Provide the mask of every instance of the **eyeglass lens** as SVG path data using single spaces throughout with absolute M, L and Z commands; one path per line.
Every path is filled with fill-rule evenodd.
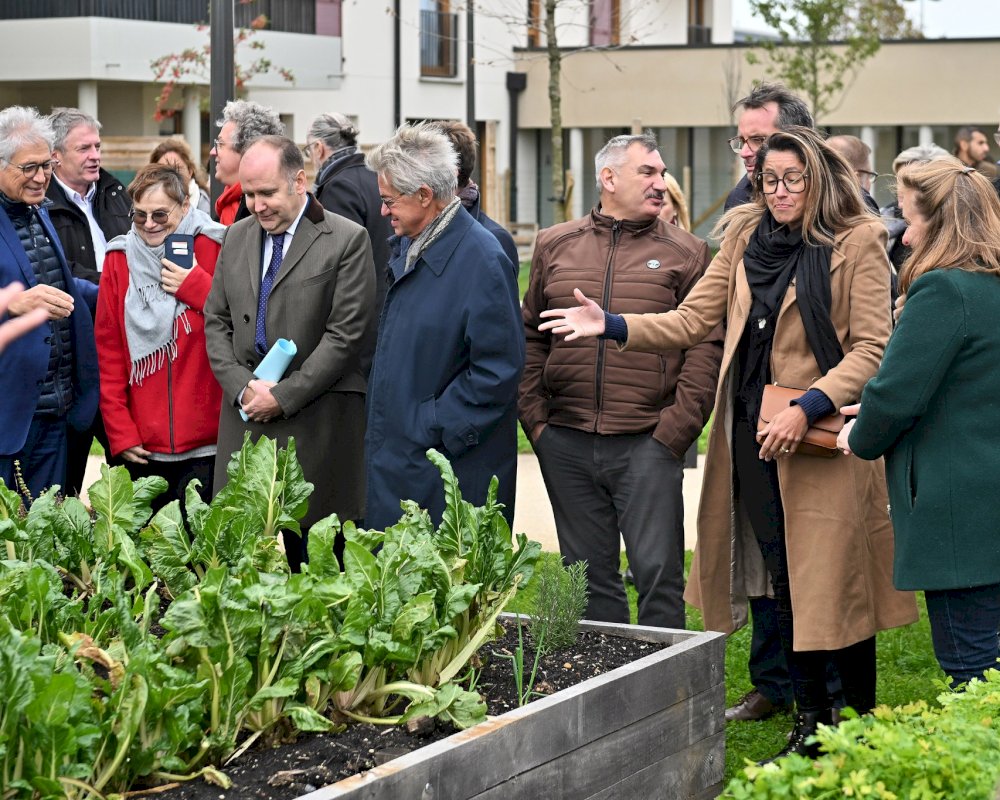
M 134 222 L 139 225 L 145 224 L 150 216 L 156 224 L 165 224 L 169 219 L 170 215 L 170 211 L 159 209 L 149 213 L 134 208 L 131 212 L 131 216 Z

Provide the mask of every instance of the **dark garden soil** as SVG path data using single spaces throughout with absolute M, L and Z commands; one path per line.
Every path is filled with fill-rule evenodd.
M 253 747 L 223 770 L 234 781 L 229 791 L 198 781 L 144 796 L 165 800 L 290 800 L 446 737 L 455 732 L 454 727 L 435 723 L 430 731 L 415 735 L 398 726 L 386 727 L 352 723 L 342 734 L 303 734 L 296 742 L 278 747 Z M 663 648 L 663 644 L 644 642 L 583 630 L 574 646 L 548 654 L 540 660 L 534 690 L 542 695 L 547 695 L 635 661 Z M 476 687 L 486 701 L 489 715 L 497 716 L 517 707 L 518 701 L 511 663 L 503 654 L 513 654 L 518 646 L 517 630 L 513 624 L 506 623 L 505 636 L 480 649 L 481 670 Z M 535 655 L 529 635 L 524 635 L 524 681 L 529 679 Z

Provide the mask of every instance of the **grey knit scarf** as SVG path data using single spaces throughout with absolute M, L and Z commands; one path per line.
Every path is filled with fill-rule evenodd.
M 461 200 L 456 195 L 442 210 L 440 214 L 431 221 L 421 232 L 412 243 L 407 251 L 405 271 L 408 272 L 419 257 L 444 231 L 451 222 L 461 206 Z
M 177 340 L 180 327 L 188 334 L 191 328 L 187 315 L 188 306 L 163 290 L 160 283 L 164 245 L 150 248 L 132 227 L 124 236 L 117 237 L 108 243 L 107 251 L 125 251 L 129 274 L 129 284 L 124 301 L 124 318 L 126 337 L 131 363 L 129 385 L 140 384 L 147 377 L 162 368 L 167 357 L 173 362 L 177 354 Z M 215 222 L 205 213 L 192 206 L 174 232 L 180 234 L 205 235 L 217 242 L 221 243 L 226 227 Z

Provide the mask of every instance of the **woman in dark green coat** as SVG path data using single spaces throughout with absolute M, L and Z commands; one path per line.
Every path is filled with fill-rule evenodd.
M 867 384 L 859 405 L 841 409 L 859 416 L 840 435 L 839 446 L 867 460 L 885 455 L 890 511 L 895 533 L 894 583 L 897 589 L 925 590 L 934 648 L 939 664 L 956 686 L 997 666 L 1000 619 L 1000 289 L 1000 199 L 987 179 L 951 157 L 902 169 L 898 176 L 898 199 L 908 226 L 903 241 L 913 249 L 900 274 L 900 286 L 907 300 L 877 375 Z

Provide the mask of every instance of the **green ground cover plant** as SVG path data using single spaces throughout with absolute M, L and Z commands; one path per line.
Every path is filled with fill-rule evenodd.
M 923 595 L 918 593 L 919 621 L 913 625 L 881 632 L 877 640 L 877 699 L 880 704 L 891 707 L 922 701 L 933 707 L 944 683 L 944 677 L 934 658 Z M 727 726 L 725 781 L 729 782 L 740 774 L 748 761 L 752 763 L 772 756 L 783 748 L 794 721 L 789 713 L 779 713 L 762 722 L 736 722 Z M 747 667 L 751 631 L 748 625 L 727 639 L 725 671 L 727 705 L 731 705 L 752 688 Z M 537 592 L 537 581 L 533 582 L 520 592 L 506 610 L 530 615 Z M 690 630 L 704 630 L 700 613 L 696 608 L 686 606 L 686 627 Z M 626 588 L 629 601 L 631 623 L 637 622 L 637 595 L 633 586 L 627 583 Z M 561 561 L 559 553 L 541 553 L 537 570 L 545 569 L 545 562 L 550 560 Z M 685 578 L 689 571 L 692 554 L 690 550 L 686 553 Z M 620 567 L 624 573 L 627 563 L 623 553 Z M 957 800 L 957 796 L 946 798 L 939 794 L 940 800 Z M 773 796 L 794 798 L 795 794 L 777 795 Z M 835 793 L 830 798 L 843 796 Z
M 392 724 L 421 716 L 442 718 L 462 728 L 485 719 L 485 704 L 457 681 L 477 649 L 495 633 L 498 613 L 531 574 L 541 546 L 519 535 L 515 543 L 497 502 L 495 478 L 483 507 L 464 502 L 450 464 L 433 450 L 428 453 L 445 481 L 446 508 L 440 527 L 413 503 L 405 503 L 400 521 L 384 532 L 361 530 L 331 517 L 311 528 L 308 568 L 291 576 L 276 539 L 279 530 L 297 530 L 312 488 L 303 478 L 291 441 L 285 451 L 264 437 L 254 444 L 247 441 L 229 465 L 229 485 L 206 505 L 191 486 L 186 495 L 187 518 L 182 518 L 175 501 L 151 516 L 151 502 L 166 486 L 159 477 L 132 482 L 123 467 L 107 468 L 88 493 L 94 508 L 46 491 L 25 513 L 18 496 L 0 484 L 0 530 L 6 557 L 0 564 L 0 689 L 6 699 L 0 711 L 0 794 L 4 798 L 96 800 L 142 785 L 200 776 L 226 786 L 221 764 L 258 739 L 279 743 L 302 731 L 331 731 L 353 718 Z M 332 555 L 337 536 L 345 537 L 344 565 Z

